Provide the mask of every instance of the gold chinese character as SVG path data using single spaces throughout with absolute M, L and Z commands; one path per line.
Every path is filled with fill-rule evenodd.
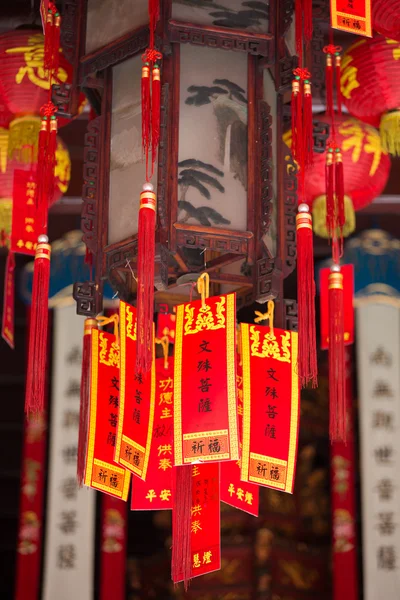
M 244 490 L 242 488 L 238 488 L 236 492 L 236 494 L 238 498 L 238 499 L 242 501 L 243 499 L 244 494 Z
M 200 514 L 202 510 L 202 506 L 199 504 L 194 506 L 191 509 L 191 515 L 194 516 Z
M 25 246 L 28 250 L 32 250 L 33 246 L 33 243 L 31 241 L 27 241 L 25 244 Z
M 244 501 L 250 505 L 252 505 L 253 501 L 253 494 L 249 492 L 246 492 Z
M 163 501 L 169 501 L 171 496 L 171 491 L 167 489 L 163 489 L 165 490 L 161 490 L 160 495 L 160 499 Z
M 191 523 L 191 531 L 192 533 L 196 533 L 200 530 L 202 530 L 201 524 L 199 520 L 196 520 Z
M 193 465 L 192 470 L 192 475 L 193 477 L 198 475 L 200 474 L 200 470 L 198 466 L 197 465 Z
M 160 459 L 158 469 L 163 469 L 161 470 L 165 471 L 169 468 L 172 468 L 172 464 L 171 459 L 163 458 L 164 459 Z
M 162 414 L 160 418 L 163 419 L 168 418 L 172 418 L 172 416 L 171 409 L 167 408 L 164 408 L 162 412 Z
M 228 489 L 228 493 L 230 494 L 231 498 L 232 496 L 235 492 L 235 488 L 233 483 L 230 483 Z
M 198 553 L 193 555 L 193 568 L 197 568 L 201 566 L 201 564 L 199 559 L 199 555 Z
M 172 454 L 172 445 L 170 444 L 164 444 L 166 445 L 162 445 L 158 446 L 158 456 L 169 454 Z
M 207 564 L 211 563 L 212 553 L 211 551 L 205 551 L 203 554 L 203 564 Z
M 157 496 L 154 489 L 150 489 L 147 494 L 145 498 L 148 499 L 149 499 L 150 502 L 157 497 Z
M 160 400 L 159 405 L 166 404 L 172 404 L 173 400 L 173 392 L 167 392 L 160 394 Z
M 170 376 L 169 378 L 164 380 L 160 380 L 159 385 L 160 388 L 165 392 L 168 388 L 173 389 L 173 380 Z
M 398 41 L 396 40 L 386 39 L 386 43 L 394 46 L 393 49 L 393 59 L 395 60 L 399 60 L 400 58 L 400 45 Z
M 352 91 L 360 86 L 359 82 L 357 80 L 357 75 L 358 69 L 350 64 L 353 60 L 353 58 L 349 53 L 343 57 L 341 70 L 340 83 L 340 87 L 342 95 L 349 100 L 351 97 Z

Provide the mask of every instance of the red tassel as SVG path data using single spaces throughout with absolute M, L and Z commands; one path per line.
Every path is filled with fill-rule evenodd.
M 346 418 L 345 370 L 344 337 L 343 290 L 343 275 L 340 271 L 339 265 L 334 265 L 329 276 L 329 384 L 330 406 L 330 437 L 331 441 L 346 441 L 346 431 L 347 427 Z
M 46 230 L 48 205 L 51 200 L 54 193 L 54 174 L 56 162 L 57 134 L 57 120 L 55 116 L 56 107 L 50 102 L 45 105 L 41 108 L 42 118 L 42 122 L 41 129 L 39 133 L 38 160 L 38 164 L 36 176 L 37 181 L 36 198 L 36 203 L 39 211 L 42 215 L 42 226 Z
M 29 347 L 25 405 L 25 412 L 43 412 L 46 375 L 47 345 L 48 327 L 48 304 L 51 248 L 46 235 L 40 235 L 38 241 L 35 257 L 31 309 L 31 324 L 29 338 Z
M 176 583 L 183 580 L 185 589 L 187 590 L 191 575 L 191 520 L 192 498 L 192 466 L 190 465 L 176 467 L 176 478 L 175 482 L 172 530 L 172 580 Z
M 314 273 L 312 219 L 308 205 L 303 203 L 299 205 L 296 219 L 297 241 L 297 267 L 298 289 L 298 337 L 299 341 L 298 364 L 298 375 L 302 388 L 310 381 L 314 388 L 317 384 L 316 326 L 315 321 L 315 290 Z
M 142 122 L 142 147 L 146 162 L 146 178 L 148 179 L 147 175 L 148 171 L 148 158 L 151 145 L 151 107 L 150 84 L 150 65 L 146 62 L 142 68 L 141 91 Z
M 90 318 L 85 319 L 83 343 L 82 364 L 81 376 L 80 397 L 79 435 L 78 440 L 77 469 L 77 480 L 80 487 L 83 485 L 85 470 L 88 437 L 89 415 L 90 393 L 91 344 L 91 339 L 92 329 L 98 327 L 96 319 Z
M 340 88 L 340 79 L 341 61 L 340 50 L 341 52 L 341 47 L 337 47 L 336 49 L 335 56 L 335 63 L 336 85 L 336 89 L 337 107 L 337 111 L 339 116 L 343 115 L 342 114 L 342 108 Z
M 337 209 L 337 221 L 340 231 L 341 238 L 342 236 L 343 229 L 345 222 L 344 195 L 344 177 L 343 168 L 342 155 L 339 148 L 337 148 L 335 154 L 335 189 Z
M 296 53 L 299 57 L 302 56 L 303 44 L 303 23 L 302 4 L 302 0 L 295 0 L 295 37 Z
M 154 276 L 155 242 L 156 204 L 156 197 L 151 183 L 145 183 L 140 199 L 138 234 L 137 289 L 137 362 L 136 367 L 139 372 L 148 372 L 151 368 L 153 353 L 153 325 L 154 303 Z
M 311 84 L 309 79 L 305 79 L 303 86 L 304 95 L 303 108 L 303 129 L 302 133 L 304 137 L 304 165 L 305 167 L 313 165 L 313 126 L 312 105 Z
M 44 69 L 48 72 L 50 72 L 52 67 L 53 49 L 53 43 L 54 21 L 53 15 L 50 5 L 49 7 L 46 22 L 44 34 Z
M 304 28 L 304 38 L 308 46 L 312 40 L 313 34 L 312 10 L 312 0 L 303 0 L 303 6 Z
M 327 106 L 326 109 L 329 116 L 332 121 L 334 119 L 333 96 L 333 73 L 332 58 L 331 54 L 327 53 L 326 60 L 326 67 L 325 71 L 326 83 L 326 102 Z
M 152 70 L 152 98 L 151 102 L 152 116 L 151 126 L 152 148 L 152 162 L 151 177 L 154 172 L 154 167 L 157 155 L 160 136 L 160 117 L 161 95 L 160 68 L 156 63 Z
M 58 71 L 59 66 L 60 48 L 60 41 L 61 21 L 61 17 L 57 11 L 54 18 L 54 25 L 53 48 L 53 57 L 52 72 L 56 75 Z
M 325 176 L 326 194 L 326 225 L 329 236 L 332 239 L 335 233 L 335 207 L 334 184 L 334 174 L 333 153 L 333 149 L 329 146 L 326 156 Z
M 298 110 L 297 106 L 298 102 L 298 97 L 300 94 L 300 86 L 299 77 L 295 77 L 292 82 L 291 110 L 291 121 L 292 141 L 291 148 L 293 157 L 296 161 L 297 151 L 297 132 Z

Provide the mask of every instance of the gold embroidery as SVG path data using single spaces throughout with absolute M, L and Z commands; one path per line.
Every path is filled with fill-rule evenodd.
M 125 304 L 126 318 L 126 336 L 134 341 L 136 341 L 137 337 L 137 319 L 133 324 L 133 314 L 128 304 Z
M 225 309 L 226 297 L 221 295 L 220 301 L 216 303 L 216 311 L 215 316 L 211 307 L 207 304 L 199 308 L 198 314 L 196 320 L 195 325 L 193 328 L 195 307 L 190 304 L 185 305 L 185 316 L 184 335 L 199 333 L 202 330 L 216 330 L 221 328 L 225 328 L 226 319 L 225 318 Z
M 108 338 L 104 336 L 104 332 L 101 332 L 99 337 L 100 341 L 99 362 L 108 366 L 114 366 L 119 367 L 120 355 L 119 347 L 116 341 L 112 342 L 111 346 L 108 350 Z
M 250 328 L 250 338 L 252 342 L 251 347 L 251 356 L 256 356 L 262 358 L 271 358 L 283 362 L 291 363 L 290 344 L 290 331 L 285 331 L 281 337 L 281 347 L 274 333 L 270 331 L 264 335 L 261 350 L 260 347 L 261 344 L 260 339 L 260 332 L 253 324 Z

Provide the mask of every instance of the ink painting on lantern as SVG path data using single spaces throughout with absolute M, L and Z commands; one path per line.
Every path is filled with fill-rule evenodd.
M 246 230 L 247 190 L 247 55 L 239 53 L 228 53 L 222 50 L 188 45 L 181 49 L 181 79 L 180 102 L 178 181 L 178 219 L 180 223 L 197 224 L 241 231 Z
M 269 11 L 269 3 L 264 0 L 173 0 L 172 9 L 172 18 L 176 20 L 203 25 L 211 25 L 217 27 L 240 30 L 244 30 L 256 33 L 268 33 Z

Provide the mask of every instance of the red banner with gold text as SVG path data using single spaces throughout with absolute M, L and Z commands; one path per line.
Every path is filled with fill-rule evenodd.
M 136 309 L 121 300 L 120 305 L 121 371 L 119 417 L 115 456 L 115 460 L 145 481 L 148 467 L 154 419 L 155 397 L 155 368 L 154 353 L 151 371 L 147 373 L 135 373 L 136 357 Z M 172 416 L 172 406 L 164 406 L 163 414 Z
M 192 466 L 192 497 L 191 520 L 191 545 L 192 567 L 191 578 L 221 569 L 220 513 L 220 480 L 219 473 L 220 465 L 215 463 L 207 463 L 205 464 L 197 464 Z M 175 583 L 184 580 L 179 575 Z
M 340 267 L 343 275 L 343 284 L 344 340 L 345 345 L 349 345 L 354 343 L 354 311 L 353 307 L 354 285 L 354 269 L 353 265 L 344 265 Z M 321 269 L 320 274 L 320 310 L 321 340 L 321 349 L 325 350 L 329 348 L 329 281 L 330 267 Z
M 200 460 L 207 461 L 238 460 L 239 456 L 238 441 L 236 386 L 236 317 L 235 294 L 228 294 L 207 299 L 178 306 L 177 311 L 175 343 L 174 396 L 174 464 L 178 466 Z
M 355 470 L 354 425 L 352 395 L 352 360 L 350 351 L 346 348 L 346 386 L 347 404 L 349 408 L 348 419 L 348 429 L 346 443 L 340 442 L 334 442 L 331 446 L 331 485 L 333 524 L 333 600 L 358 600 L 358 572 L 356 526 Z
M 38 209 L 35 202 L 36 185 L 35 174 L 29 171 L 14 170 L 13 197 L 12 225 L 11 238 L 11 251 L 14 252 L 34 256 L 38 237 L 43 231 L 43 215 Z
M 241 335 L 243 370 L 243 446 L 241 466 L 241 480 L 292 493 L 293 489 L 297 449 L 299 414 L 299 386 L 297 370 L 298 333 L 241 323 Z
M 101 555 L 100 578 L 100 600 L 124 600 L 126 596 L 126 556 L 127 534 L 127 507 L 126 503 L 105 493 L 101 498 L 102 507 L 101 512 Z
M 237 461 L 225 462 L 221 464 L 221 501 L 255 516 L 258 516 L 259 508 L 259 487 L 255 484 L 241 481 L 240 477 L 241 471 L 241 458 Z M 243 386 L 242 365 L 240 360 L 237 364 L 237 378 L 238 421 L 239 435 L 240 456 L 242 454 L 243 438 Z
M 119 392 L 120 380 L 119 363 L 120 355 L 119 348 L 114 335 L 92 328 L 91 388 L 90 393 L 90 414 L 85 476 L 85 485 L 113 495 L 126 501 L 129 492 L 130 472 L 114 463 L 114 455 L 118 417 Z
M 331 24 L 333 28 L 368 37 L 372 37 L 371 0 L 331 0 Z
M 172 357 L 168 357 L 167 364 L 164 358 L 159 358 L 155 360 L 156 376 L 156 397 L 153 432 L 146 481 L 134 477 L 132 483 L 131 510 L 159 510 L 172 509 L 173 433 L 173 413 L 166 415 L 164 411 L 166 407 L 173 411 L 173 384 L 174 366 Z
M 7 256 L 4 289 L 3 304 L 2 327 L 2 337 L 13 350 L 14 348 L 14 320 L 15 304 L 14 306 L 15 298 L 15 281 L 14 277 L 15 267 L 15 257 L 14 253 L 10 251 Z

